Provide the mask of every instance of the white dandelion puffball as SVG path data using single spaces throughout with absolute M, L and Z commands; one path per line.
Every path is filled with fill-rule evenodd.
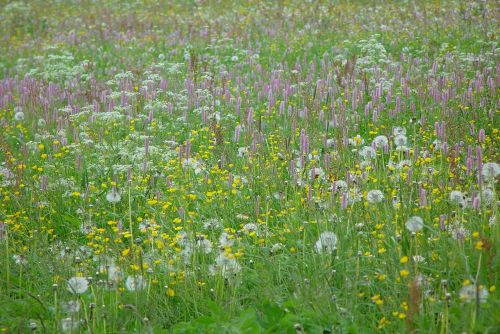
M 222 226 L 222 224 L 220 220 L 216 218 L 211 218 L 203 222 L 203 228 L 207 230 L 216 230 L 221 228 Z
M 110 265 L 101 265 L 98 270 L 102 273 L 107 273 L 108 279 L 110 282 L 115 283 L 119 282 L 121 279 L 121 272 L 119 267 L 113 264 L 108 264 Z
M 237 156 L 239 157 L 243 157 L 247 155 L 249 151 L 249 148 L 247 147 L 239 147 L 238 150 L 238 152 Z
M 422 230 L 424 226 L 423 220 L 421 217 L 417 216 L 413 216 L 406 221 L 405 225 L 409 232 L 415 233 L 418 232 Z
M 339 191 L 340 192 L 346 192 L 348 189 L 348 185 L 346 181 L 342 180 L 336 180 L 334 184 L 335 190 Z
M 325 173 L 322 168 L 316 167 L 314 168 L 312 168 L 310 172 L 310 179 L 324 179 L 325 175 Z
M 234 244 L 234 240 L 225 232 L 224 232 L 220 235 L 219 239 L 219 243 L 221 247 L 230 247 Z
M 75 294 L 81 294 L 85 293 L 88 289 L 89 285 L 89 283 L 87 279 L 83 277 L 73 277 L 68 280 L 67 286 L 67 290 Z
M 14 118 L 17 121 L 23 121 L 25 117 L 25 114 L 21 111 L 19 111 L 15 113 Z
M 212 242 L 209 240 L 205 238 L 200 238 L 196 241 L 196 245 L 199 250 L 200 251 L 205 254 L 208 254 L 212 252 Z
M 256 232 L 254 233 L 258 234 L 258 228 L 257 224 L 253 223 L 248 223 L 243 226 L 243 230 L 247 233 L 249 233 Z
M 273 244 L 273 245 L 270 250 L 271 254 L 275 254 L 279 252 L 280 251 L 285 249 L 285 246 L 281 243 L 277 243 Z
M 125 283 L 125 286 L 128 291 L 139 291 L 144 289 L 146 285 L 144 278 L 142 275 L 138 275 L 134 276 L 128 276 Z
M 362 158 L 366 160 L 375 158 L 376 157 L 376 153 L 374 149 L 370 146 L 365 146 L 360 149 L 359 153 Z
M 398 126 L 393 128 L 393 135 L 396 137 L 400 135 L 406 135 L 406 128 Z
M 377 148 L 384 148 L 387 144 L 388 146 L 388 139 L 387 137 L 383 135 L 378 135 L 380 136 L 375 137 L 373 141 L 373 142 Z
M 491 188 L 486 188 L 481 192 L 481 196 L 483 200 L 486 204 L 490 204 L 493 203 L 495 198 L 495 194 L 494 190 L 490 189 Z
M 78 300 L 71 300 L 67 302 L 62 302 L 61 305 L 62 310 L 66 313 L 78 313 L 80 310 L 80 301 Z
M 121 197 L 119 193 L 115 191 L 110 191 L 106 196 L 107 201 L 111 203 L 118 203 L 121 199 Z
M 398 147 L 402 147 L 406 146 L 407 142 L 407 137 L 405 135 L 401 134 L 399 135 L 397 135 L 394 139 L 394 144 Z
M 71 317 L 67 317 L 60 320 L 60 326 L 63 333 L 69 333 L 73 332 L 78 328 L 79 324 L 79 322 Z
M 491 180 L 497 177 L 500 173 L 500 165 L 494 162 L 486 162 L 482 167 L 481 174 L 485 179 L 490 180 Z
M 366 195 L 366 200 L 370 203 L 379 203 L 383 201 L 384 197 L 383 192 L 377 189 L 373 189 L 375 190 L 370 190 Z
M 336 234 L 332 232 L 327 231 L 322 233 L 321 233 L 319 238 L 316 242 L 315 246 L 318 253 L 332 253 L 336 248 L 337 242 L 337 238 Z
M 451 191 L 449 196 L 450 202 L 461 205 L 464 205 L 466 202 L 466 198 L 465 194 L 460 191 L 454 190 L 455 191 Z
M 461 300 L 468 302 L 474 301 L 477 299 L 476 298 L 482 303 L 486 302 L 489 294 L 486 288 L 485 288 L 481 286 L 477 287 L 477 285 L 466 285 L 461 288 L 459 292 L 459 296 Z
M 231 275 L 235 275 L 241 270 L 241 266 L 239 265 L 234 257 L 229 257 L 224 254 L 225 253 L 220 253 L 218 257 L 216 259 L 216 266 L 221 272 L 223 276 L 227 278 L 231 276 Z

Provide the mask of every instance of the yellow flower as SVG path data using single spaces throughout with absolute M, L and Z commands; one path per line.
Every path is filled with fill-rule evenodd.
M 405 277 L 409 275 L 409 271 L 405 269 L 401 269 L 403 270 L 400 270 L 400 276 Z
M 174 297 L 175 295 L 175 291 L 171 288 L 167 288 L 166 293 L 168 297 Z

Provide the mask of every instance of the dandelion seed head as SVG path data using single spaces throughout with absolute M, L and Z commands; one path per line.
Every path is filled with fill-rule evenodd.
M 384 200 L 384 196 L 382 191 L 377 189 L 373 189 L 373 190 L 368 191 L 366 195 L 366 200 L 370 203 L 374 204 L 375 203 L 379 203 L 383 201 Z
M 319 239 L 316 241 L 315 246 L 317 252 L 321 254 L 322 253 L 331 253 L 336 249 L 337 243 L 337 237 L 335 233 L 327 231 L 321 233 Z
M 81 294 L 85 293 L 88 289 L 89 285 L 87 278 L 83 277 L 73 277 L 68 280 L 67 286 L 67 290 L 72 293 L 77 294 Z
M 405 225 L 408 231 L 414 233 L 418 232 L 422 230 L 424 226 L 423 220 L 421 217 L 417 216 L 412 216 L 414 217 L 410 217 L 406 222 Z

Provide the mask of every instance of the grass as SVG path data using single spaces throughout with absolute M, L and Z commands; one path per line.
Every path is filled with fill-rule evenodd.
M 499 142 L 497 26 L 494 1 L 170 1 L 169 3 L 100 1 L 30 1 L 0 2 L 0 148 L 0 332 L 122 333 L 127 332 L 162 333 L 496 333 L 500 326 L 498 282 L 500 277 L 498 208 Z

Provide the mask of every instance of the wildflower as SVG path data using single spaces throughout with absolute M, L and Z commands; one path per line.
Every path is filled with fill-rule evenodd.
M 336 248 L 337 242 L 337 238 L 336 234 L 332 232 L 327 231 L 322 233 L 321 232 L 320 236 L 315 245 L 316 249 L 318 253 L 332 253 Z
M 69 300 L 71 301 L 61 303 L 61 306 L 64 312 L 69 313 L 78 313 L 80 310 L 80 301 L 78 300 Z
M 486 302 L 489 294 L 487 289 L 481 286 L 473 285 L 465 285 L 460 289 L 459 294 L 459 298 L 464 301 L 467 302 L 471 302 L 477 300 L 478 300 L 482 303 Z
M 459 191 L 455 190 L 451 192 L 450 193 L 449 198 L 452 203 L 462 206 L 465 206 L 466 202 L 466 197 L 464 193 L 463 193 Z
M 462 240 L 470 235 L 470 231 L 466 229 L 463 225 L 456 221 L 449 225 L 447 229 L 449 233 L 451 233 L 453 239 L 456 240 Z
M 249 148 L 247 147 L 240 147 L 239 149 L 238 147 L 238 152 L 237 156 L 239 157 L 243 157 L 247 155 L 249 150 Z
M 15 111 L 14 118 L 17 121 L 23 121 L 25 117 L 25 115 L 21 108 L 19 107 L 17 107 L 13 110 Z
M 383 304 L 383 300 L 379 294 L 377 294 L 371 297 L 372 302 L 376 304 L 377 305 L 381 305 Z
M 121 195 L 115 190 L 117 189 L 113 189 L 113 191 L 109 192 L 106 196 L 107 201 L 114 204 L 119 202 L 121 199 Z
M 125 283 L 125 286 L 128 291 L 139 291 L 144 289 L 146 285 L 145 278 L 141 275 L 136 275 L 132 276 L 128 276 Z
M 398 147 L 405 147 L 407 143 L 407 137 L 401 133 L 394 138 L 394 144 Z
M 271 254 L 275 254 L 284 249 L 285 248 L 283 244 L 281 243 L 277 243 L 273 245 L 270 250 Z
M 26 258 L 22 255 L 14 254 L 12 257 L 14 261 L 17 265 L 26 265 L 28 262 Z
M 500 173 L 500 165 L 494 162 L 486 162 L 488 163 L 484 163 L 481 170 L 481 174 L 485 179 L 490 180 L 491 180 L 497 177 Z
M 212 242 L 204 237 L 205 236 L 199 236 L 197 242 L 196 240 L 196 245 L 200 251 L 204 253 L 204 254 L 208 254 L 211 253 L 212 249 Z
M 249 234 L 253 232 L 257 234 L 258 234 L 258 226 L 254 223 L 248 223 L 243 226 L 243 230 Z
M 412 257 L 413 261 L 416 263 L 420 263 L 425 261 L 425 257 L 424 257 L 420 255 L 415 255 L 413 256 Z
M 488 188 L 485 188 L 481 193 L 482 200 L 487 204 L 491 204 L 494 202 L 495 198 L 495 193 L 492 189 Z
M 362 158 L 366 160 L 375 158 L 376 157 L 376 153 L 374 149 L 370 146 L 363 146 L 359 152 L 359 153 Z
M 370 203 L 381 203 L 384 198 L 383 192 L 377 189 L 373 189 L 375 190 L 370 190 L 366 195 L 366 200 Z
M 89 283 L 87 279 L 83 277 L 73 277 L 68 280 L 67 286 L 67 290 L 74 294 L 81 294 L 85 293 L 88 289 L 89 285 Z
M 223 247 L 229 247 L 233 245 L 234 243 L 233 239 L 225 232 L 224 232 L 220 235 L 219 240 L 219 244 Z
M 108 265 L 101 265 L 98 270 L 102 273 L 107 273 L 108 279 L 109 281 L 113 283 L 117 283 L 121 278 L 121 272 L 119 267 L 112 263 Z
M 62 332 L 68 332 L 70 333 L 77 329 L 80 323 L 70 317 L 68 317 L 66 318 L 61 319 L 60 324 L 60 325 Z
M 405 225 L 408 230 L 413 233 L 414 233 L 418 232 L 422 230 L 424 225 L 423 223 L 423 219 L 421 217 L 417 216 L 413 216 L 406 221 Z
M 188 167 L 194 170 L 194 171 L 196 175 L 200 174 L 203 170 L 202 167 L 203 167 L 201 163 L 198 160 L 191 158 L 187 159 L 184 159 L 182 163 L 182 165 L 184 168 Z
M 180 246 L 184 246 L 185 247 L 190 245 L 189 237 L 185 231 L 180 231 L 176 236 L 176 240 L 178 245 Z
M 380 136 L 375 137 L 373 141 L 374 144 L 376 148 L 383 148 L 388 145 L 388 139 L 387 137 L 383 135 L 378 135 Z
M 342 180 L 336 180 L 334 184 L 334 190 L 341 192 L 346 192 L 348 190 L 348 186 L 346 181 Z
M 349 138 L 348 143 L 353 146 L 359 146 L 364 144 L 364 140 L 359 134 L 352 138 Z
M 402 135 L 406 135 L 406 128 L 398 126 L 393 128 L 393 136 L 397 137 L 398 136 Z
M 323 179 L 325 175 L 325 173 L 322 168 L 316 167 L 317 168 L 312 168 L 310 172 L 310 178 L 313 179 Z
M 216 266 L 221 272 L 224 277 L 230 277 L 231 274 L 234 275 L 238 273 L 241 269 L 241 266 L 239 265 L 234 257 L 228 256 L 224 253 L 220 253 L 218 257 L 216 259 Z
M 214 218 L 213 218 L 206 220 L 203 224 L 203 228 L 206 230 L 213 230 L 220 229 L 222 225 L 222 224 L 219 219 Z

